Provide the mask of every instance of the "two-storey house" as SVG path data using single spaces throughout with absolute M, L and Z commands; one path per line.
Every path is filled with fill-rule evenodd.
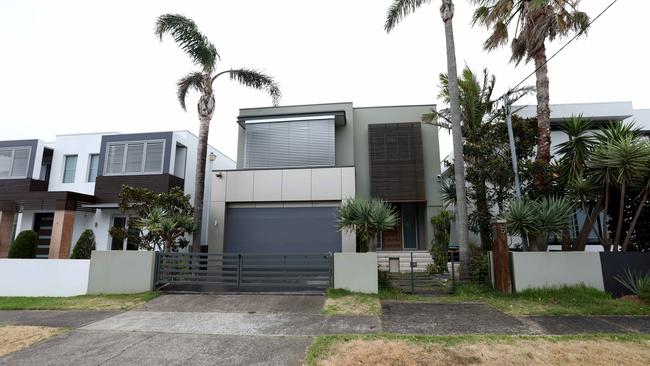
M 357 250 L 355 237 L 338 231 L 336 223 L 336 208 L 348 197 L 376 197 L 391 203 L 401 219 L 397 229 L 382 233 L 378 251 L 400 257 L 399 253 L 418 251 L 430 260 L 427 251 L 433 236 L 430 218 L 442 209 L 438 186 L 440 167 L 437 127 L 420 123 L 422 114 L 430 112 L 435 105 L 394 106 L 359 108 L 350 103 L 324 104 L 241 109 L 237 121 L 239 126 L 237 170 L 215 169 L 211 175 L 212 187 L 209 230 L 210 235 L 209 250 L 213 252 L 353 252 Z
M 58 135 L 53 143 L 36 140 L 0 141 L 0 257 L 6 257 L 11 241 L 22 230 L 34 230 L 38 235 L 38 258 L 68 258 L 74 244 L 84 230 L 91 229 L 95 233 L 98 250 L 135 250 L 126 242 L 110 236 L 109 231 L 110 227 L 125 227 L 129 217 L 118 209 L 117 198 L 122 186 L 127 185 L 148 188 L 156 192 L 164 192 L 173 187 L 182 187 L 186 194 L 192 195 L 194 190 L 195 164 L 197 137 L 187 131 L 170 131 L 164 132 L 130 134 L 102 133 L 67 135 Z M 232 168 L 236 163 L 214 148 L 209 147 L 207 170 Z M 207 244 L 207 228 L 205 228 L 203 244 Z M 206 196 L 210 195 L 210 185 L 206 183 Z M 207 207 L 204 218 L 208 215 Z

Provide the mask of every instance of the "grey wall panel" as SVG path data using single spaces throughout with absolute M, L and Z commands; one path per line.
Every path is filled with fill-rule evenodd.
M 340 252 L 342 243 L 341 233 L 337 231 L 336 226 L 335 207 L 298 207 L 296 208 L 227 208 L 226 217 L 224 252 L 233 253 L 262 253 L 307 252 L 320 253 L 331 252 Z

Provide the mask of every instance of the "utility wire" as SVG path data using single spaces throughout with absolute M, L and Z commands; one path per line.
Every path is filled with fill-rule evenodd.
M 506 94 L 510 94 L 512 90 L 516 89 L 532 76 L 540 69 L 545 66 L 556 56 L 562 51 L 571 43 L 580 36 L 588 30 L 594 22 L 598 19 L 615 4 L 619 0 L 614 0 L 605 8 L 594 18 L 588 23 L 587 27 L 576 34 L 565 44 L 550 57 L 541 65 L 517 84 L 514 88 L 509 89 L 504 95 L 497 99 L 502 99 Z

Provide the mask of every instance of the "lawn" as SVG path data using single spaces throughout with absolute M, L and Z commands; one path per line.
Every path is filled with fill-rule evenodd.
M 469 284 L 458 286 L 454 295 L 446 296 L 432 297 L 402 294 L 397 291 L 388 289 L 382 289 L 378 297 L 382 300 L 395 300 L 445 302 L 481 302 L 489 304 L 508 314 L 517 316 L 524 315 L 650 315 L 650 304 L 638 304 L 626 299 L 615 299 L 603 292 L 583 286 L 575 286 L 550 289 L 530 289 L 511 295 L 504 295 L 497 292 L 488 285 L 473 285 Z
M 378 296 L 369 294 L 353 293 L 345 290 L 337 289 L 328 289 L 326 302 L 321 312 L 322 315 L 380 315 L 381 309 Z
M 45 339 L 60 334 L 66 330 L 62 328 L 57 328 L 37 326 L 0 326 L 0 357 L 4 356 L 8 354 L 30 346 Z
M 500 366 L 505 365 L 561 365 L 568 364 L 637 366 L 650 364 L 650 335 L 590 335 L 568 336 L 410 336 L 383 334 L 375 335 L 338 335 L 317 337 L 308 350 L 305 362 L 309 365 L 356 365 L 361 364 L 384 365 L 467 365 L 476 364 Z
M 95 295 L 86 295 L 70 297 L 0 297 L 0 310 L 128 310 L 140 305 L 158 296 L 158 292 L 143 292 L 145 293 L 131 294 Z

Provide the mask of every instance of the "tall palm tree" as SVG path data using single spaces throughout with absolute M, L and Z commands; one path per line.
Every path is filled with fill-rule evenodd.
M 456 190 L 456 197 L 465 197 L 465 170 L 463 152 L 463 143 L 461 127 L 461 114 L 454 38 L 453 27 L 454 6 L 452 0 L 443 0 L 440 9 L 440 13 L 445 29 L 445 33 L 447 57 L 447 71 L 449 86 L 449 98 L 455 168 L 454 175 Z M 461 199 L 456 202 L 455 220 L 457 224 L 458 235 L 459 255 L 462 276 L 468 275 L 469 257 L 467 201 Z M 388 11 L 385 23 L 385 30 L 389 32 L 405 17 L 421 6 L 430 3 L 430 0 L 394 0 Z
M 228 70 L 216 72 L 217 61 L 221 59 L 215 47 L 204 34 L 200 32 L 194 21 L 182 15 L 176 14 L 167 14 L 159 16 L 155 24 L 155 33 L 162 42 L 164 34 L 169 34 L 180 47 L 201 70 L 189 73 L 177 81 L 177 96 L 182 108 L 186 110 L 186 96 L 191 89 L 201 93 L 197 106 L 200 123 L 197 153 L 194 204 L 194 210 L 195 230 L 193 234 L 192 251 L 200 252 L 205 179 L 205 171 L 209 129 L 215 106 L 213 87 L 214 82 L 218 77 L 225 75 L 245 86 L 265 91 L 271 96 L 274 106 L 278 103 L 281 93 L 277 82 L 270 76 L 252 69 L 245 68 Z
M 587 14 L 578 10 L 579 0 L 469 0 L 478 6 L 474 14 L 473 23 L 483 25 L 491 29 L 491 34 L 483 45 L 486 50 L 491 51 L 506 44 L 509 38 L 509 28 L 514 27 L 514 33 L 511 44 L 512 55 L 511 60 L 518 64 L 523 60 L 527 62 L 534 59 L 537 95 L 537 117 L 538 121 L 537 160 L 543 167 L 549 166 L 550 160 L 551 137 L 550 129 L 549 84 L 545 43 L 547 39 L 551 41 L 574 32 L 585 33 L 590 22 Z M 540 187 L 544 185 L 543 175 L 539 174 L 536 180 L 536 186 Z

